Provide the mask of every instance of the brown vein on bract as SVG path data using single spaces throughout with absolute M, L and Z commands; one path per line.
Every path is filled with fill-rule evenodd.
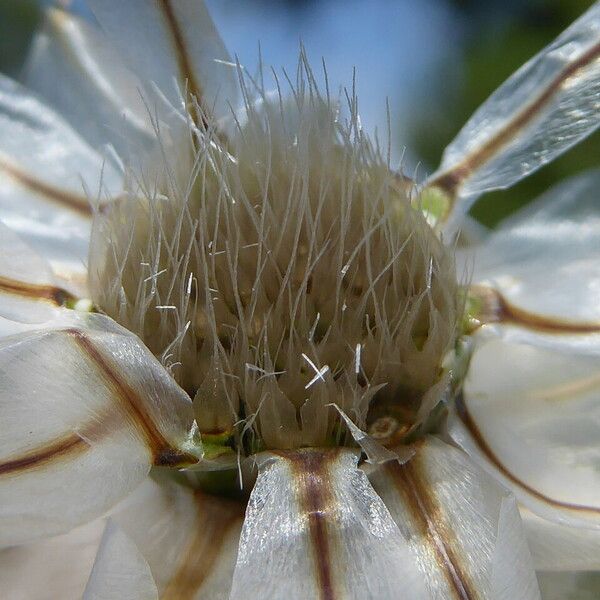
M 300 489 L 300 500 L 304 513 L 308 518 L 311 543 L 315 568 L 320 595 L 320 600 L 334 600 L 338 597 L 336 593 L 333 574 L 332 556 L 327 524 L 333 502 L 330 493 L 330 486 L 328 468 L 328 464 L 337 457 L 337 452 L 331 451 L 300 450 L 295 452 L 288 452 L 281 454 L 288 460 L 291 467 L 293 476 Z
M 190 94 L 195 97 L 200 107 L 199 111 L 192 107 L 191 113 L 195 120 L 199 120 L 198 124 L 204 129 L 209 129 L 209 124 L 206 118 L 206 114 L 202 89 L 194 73 L 191 61 L 188 54 L 184 39 L 171 4 L 171 0 L 158 0 L 158 4 L 167 22 L 174 46 L 179 70 L 183 81 L 187 81 L 189 95 Z
M 80 436 L 75 433 L 71 433 L 37 448 L 4 462 L 0 462 L 0 476 L 13 474 L 29 470 L 44 465 L 57 459 L 71 457 L 81 454 L 90 448 L 89 444 Z
M 194 498 L 196 506 L 197 516 L 189 536 L 188 542 L 181 554 L 181 561 L 174 574 L 167 583 L 161 596 L 161 600 L 178 600 L 186 598 L 194 598 L 208 577 L 215 566 L 229 532 L 235 527 L 241 525 L 244 514 L 244 508 L 241 502 L 234 501 L 210 496 L 201 492 L 196 492 Z
M 108 433 L 110 426 L 118 427 L 123 425 L 122 421 L 118 422 L 119 415 L 113 411 L 106 411 L 105 413 L 90 421 L 77 427 L 77 432 L 66 433 L 57 439 L 47 442 L 16 457 L 0 463 L 0 476 L 20 473 L 44 466 L 57 460 L 74 458 L 91 449 L 91 444 L 86 440 L 91 439 L 97 440 Z M 162 461 L 158 466 L 164 466 L 173 455 L 173 451 L 169 449 L 166 460 L 160 454 L 157 459 Z M 181 458 L 179 452 L 176 457 Z
M 197 462 L 196 457 L 185 453 L 172 446 L 165 438 L 150 415 L 145 411 L 142 398 L 121 378 L 111 362 L 82 331 L 75 329 L 67 329 L 66 332 L 84 352 L 100 373 L 108 387 L 112 389 L 122 408 L 143 436 L 154 457 L 154 466 L 175 466 L 181 464 L 192 464 Z
M 57 306 L 64 306 L 68 301 L 76 299 L 73 295 L 67 291 L 56 286 L 41 284 L 36 284 L 28 283 L 0 276 L 0 292 L 4 292 L 10 294 L 22 297 L 46 301 Z
M 536 99 L 526 107 L 490 139 L 455 167 L 437 177 L 429 183 L 430 187 L 435 186 L 441 188 L 455 198 L 458 189 L 462 182 L 476 169 L 486 162 L 505 146 L 523 129 L 528 125 L 560 89 L 563 84 L 578 71 L 586 67 L 600 56 L 600 42 L 593 46 L 578 59 L 561 71 L 558 75 Z
M 588 512 L 596 515 L 600 514 L 600 508 L 589 506 L 565 502 L 553 499 L 525 483 L 524 481 L 509 471 L 509 469 L 501 462 L 484 438 L 476 424 L 465 403 L 463 394 L 461 392 L 456 399 L 456 407 L 458 415 L 470 433 L 475 442 L 484 455 L 498 470 L 502 475 L 532 496 L 545 503 L 558 508 L 582 512 Z
M 545 388 L 542 387 L 532 390 L 523 396 L 527 400 L 543 400 L 549 402 L 561 401 L 567 398 L 572 398 L 590 392 L 598 390 L 600 386 L 600 374 L 596 374 L 560 385 L 561 384 L 555 384 Z
M 4 172 L 19 184 L 27 188 L 36 194 L 41 195 L 67 208 L 76 212 L 85 217 L 91 217 L 93 213 L 92 207 L 84 196 L 81 196 L 59 188 L 33 177 L 32 175 L 0 158 L 0 169 Z
M 428 491 L 428 484 L 419 472 L 418 459 L 418 453 L 412 460 L 402 465 L 396 461 L 388 463 L 385 467 L 392 479 L 397 489 L 413 516 L 424 541 L 428 544 L 446 580 L 454 598 L 461 600 L 475 600 L 481 598 L 467 574 L 466 570 L 455 550 L 456 540 L 451 538 L 451 531 L 444 524 L 444 518 Z
M 68 432 L 53 440 L 47 442 L 16 457 L 0 463 L 0 475 L 17 473 L 37 468 L 55 460 L 71 458 L 91 449 L 90 439 L 97 440 L 108 433 L 110 427 L 122 425 L 122 422 L 117 422 L 119 416 L 114 411 L 106 410 L 88 422 L 77 426 L 77 431 Z
M 563 320 L 531 312 L 518 307 L 508 301 L 498 290 L 484 286 L 471 286 L 470 291 L 483 302 L 484 306 L 479 325 L 473 328 L 471 332 L 486 324 L 493 323 L 511 323 L 529 329 L 548 333 L 563 334 L 588 334 L 600 332 L 600 322 L 580 322 Z
M 155 466 L 175 466 L 197 462 L 196 457 L 189 455 L 170 445 L 144 410 L 141 398 L 123 381 L 117 375 L 111 365 L 86 335 L 77 329 L 58 330 L 56 333 L 65 333 L 72 337 L 101 373 L 108 387 L 112 389 L 122 408 L 130 417 L 133 423 L 143 435 L 151 451 Z M 62 458 L 72 458 L 90 449 L 90 445 L 85 439 L 96 439 L 105 434 L 109 425 L 120 425 L 116 421 L 121 415 L 112 411 L 108 411 L 87 422 L 77 426 L 78 432 L 65 433 L 57 439 L 47 442 L 16 457 L 0 462 L 0 476 L 13 474 L 31 470 Z

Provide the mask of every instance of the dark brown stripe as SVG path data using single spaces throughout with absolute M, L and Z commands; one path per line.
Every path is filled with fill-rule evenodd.
M 222 550 L 225 539 L 231 529 L 240 526 L 244 515 L 244 507 L 242 503 L 216 497 L 212 497 L 201 492 L 196 492 L 195 497 L 197 509 L 197 517 L 192 529 L 189 533 L 189 540 L 180 557 L 180 563 L 173 576 L 167 583 L 161 596 L 161 600 L 179 600 L 189 598 L 194 598 L 213 569 Z
M 302 450 L 283 454 L 290 462 L 294 478 L 300 489 L 300 500 L 303 509 L 308 518 L 315 568 L 320 594 L 320 600 L 334 600 L 337 596 L 334 583 L 332 559 L 329 535 L 327 523 L 331 511 L 332 499 L 330 495 L 330 484 L 327 464 L 337 457 L 337 453 L 333 451 Z
M 482 301 L 483 307 L 479 325 L 474 330 L 486 324 L 495 322 L 516 324 L 528 329 L 557 334 L 590 334 L 600 332 L 600 322 L 580 322 L 563 320 L 530 312 L 513 305 L 497 290 L 482 286 L 472 286 L 469 292 Z
M 467 574 L 455 549 L 457 542 L 452 537 L 451 531 L 444 523 L 444 516 L 428 492 L 429 487 L 427 483 L 419 472 L 418 459 L 418 453 L 413 459 L 402 465 L 396 461 L 388 462 L 385 467 L 392 479 L 397 490 L 412 514 L 423 538 L 429 546 L 439 566 L 445 577 L 453 597 L 459 600 L 482 600 Z
M 155 466 L 173 466 L 185 464 L 195 464 L 198 458 L 182 452 L 170 444 L 164 437 L 150 415 L 146 413 L 142 399 L 123 379 L 119 377 L 118 372 L 110 360 L 106 358 L 90 339 L 82 331 L 75 329 L 66 329 L 66 333 L 71 336 L 76 343 L 84 352 L 102 375 L 107 385 L 114 391 L 114 395 L 119 401 L 122 408 L 144 437 L 153 455 Z
M 45 197 L 67 208 L 87 217 L 91 217 L 93 213 L 93 209 L 85 197 L 73 193 L 56 187 L 33 177 L 33 176 L 17 167 L 0 159 L 0 169 L 4 171 L 19 184 L 29 189 L 34 193 Z
M 502 147 L 506 145 L 523 129 L 530 123 L 559 90 L 568 79 L 600 57 L 600 42 L 593 46 L 578 59 L 569 65 L 562 71 L 558 75 L 534 101 L 526 107 L 484 144 L 451 170 L 441 174 L 428 185 L 441 188 L 454 197 L 463 181 L 476 169 L 493 157 Z
M 81 454 L 90 448 L 89 444 L 76 434 L 72 433 L 52 442 L 23 454 L 16 458 L 4 462 L 0 462 L 0 476 L 7 475 L 30 470 L 61 458 L 69 458 Z
M 117 414 L 113 411 L 107 411 L 104 415 L 99 415 L 89 423 L 80 425 L 78 429 L 81 433 L 67 433 L 55 440 L 50 441 L 23 454 L 0 463 L 0 476 L 24 472 L 61 460 L 71 459 L 91 449 L 90 445 L 85 439 L 97 440 L 111 432 L 109 428 L 122 426 L 122 422 L 116 420 Z M 187 457 L 178 451 L 169 448 L 155 458 L 155 464 L 162 466 L 177 466 L 191 462 L 191 457 Z M 157 464 L 156 459 L 162 461 Z
M 114 410 L 108 410 L 104 413 L 97 414 L 95 418 L 86 423 L 78 424 L 78 432 L 68 432 L 57 438 L 28 451 L 19 456 L 0 463 L 0 476 L 23 472 L 43 466 L 55 461 L 71 459 L 91 449 L 90 444 L 85 440 L 90 439 L 98 440 L 110 432 L 112 426 L 117 427 L 123 424 L 116 420 L 117 415 Z
M 596 515 L 600 514 L 600 508 L 596 507 L 564 502 L 551 498 L 528 485 L 524 481 L 513 474 L 508 469 L 498 458 L 483 437 L 469 411 L 466 405 L 462 392 L 456 399 L 456 406 L 458 414 L 464 424 L 470 433 L 477 445 L 485 456 L 498 470 L 503 475 L 509 480 L 537 499 L 554 507 L 580 512 L 588 512 Z
M 187 82 L 189 94 L 195 97 L 201 109 L 200 114 L 192 107 L 187 106 L 190 113 L 199 126 L 200 124 L 204 130 L 210 126 L 206 119 L 207 110 L 204 104 L 204 98 L 201 87 L 195 75 L 187 50 L 184 39 L 171 4 L 171 0 L 158 0 L 158 4 L 162 11 L 169 28 L 174 46 L 181 78 Z
M 0 276 L 0 292 L 4 292 L 22 297 L 46 301 L 57 306 L 64 306 L 67 302 L 75 300 L 75 297 L 67 291 L 55 286 L 34 284 L 23 282 Z

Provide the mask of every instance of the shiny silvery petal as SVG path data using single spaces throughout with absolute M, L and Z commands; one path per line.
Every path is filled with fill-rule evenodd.
M 205 111 L 213 115 L 218 119 L 231 114 L 228 102 L 235 107 L 237 95 L 237 73 L 207 10 L 202 1 L 146 0 L 129 0 L 125 3 L 113 0 L 90 0 L 90 5 L 101 25 L 114 40 L 122 54 L 142 81 L 154 83 L 174 108 L 180 109 L 186 91 L 196 96 Z
M 124 67 L 117 51 L 97 28 L 63 10 L 48 9 L 42 27 L 37 32 L 21 78 L 28 87 L 39 94 L 51 106 L 93 147 L 100 149 L 105 144 L 111 144 L 123 158 L 129 156 L 133 149 L 141 150 L 155 139 L 148 111 L 142 100 L 140 83 L 133 74 Z
M 135 545 L 119 527 L 114 522 L 109 521 L 106 527 L 98 553 L 82 600 L 158 600 L 159 596 L 148 565 Z
M 444 600 L 448 598 L 475 598 L 516 600 L 539 598 L 533 569 L 515 502 L 502 488 L 478 467 L 461 451 L 433 437 L 428 437 L 415 446 L 415 457 L 403 464 L 390 462 L 370 473 L 369 477 L 375 489 L 384 501 L 414 554 L 420 575 L 427 583 L 428 595 L 423 597 L 434 600 Z
M 600 3 L 595 3 L 582 17 L 575 22 L 552 43 L 524 65 L 503 84 L 475 113 L 446 150 L 438 171 L 430 178 L 430 182 L 449 192 L 453 198 L 458 198 L 454 210 L 462 216 L 478 195 L 489 190 L 508 187 L 555 158 L 595 130 L 600 123 Z
M 560 571 L 600 570 L 600 530 L 561 525 L 539 517 L 527 509 L 522 507 L 521 513 L 528 542 L 536 570 L 549 571 L 553 570 Z
M 472 283 L 495 290 L 491 296 L 497 312 L 498 324 L 492 323 L 484 327 L 511 341 L 566 348 L 572 351 L 600 354 L 600 169 L 583 173 L 558 185 L 531 205 L 504 222 L 478 249 L 473 260 Z
M 112 517 L 135 543 L 148 563 L 161 598 L 174 600 L 180 598 L 192 600 L 228 600 L 230 592 L 244 510 L 242 503 L 208 495 L 166 480 L 159 484 L 148 478 L 112 513 Z
M 52 323 L 53 328 L 6 337 L 0 343 L 0 547 L 63 532 L 102 514 L 136 487 L 146 476 L 152 464 L 163 465 L 189 464 L 196 462 L 188 446 L 193 419 L 190 400 L 137 338 L 104 316 L 76 313 L 63 309 L 65 317 Z
M 538 578 L 542 595 L 542 600 L 597 600 L 600 593 L 600 572 L 566 572 L 562 573 L 554 572 L 538 572 Z
M 307 598 L 385 599 L 397 597 L 400 592 L 407 598 L 428 598 L 408 546 L 383 503 L 369 483 L 364 473 L 356 468 L 357 456 L 349 450 L 306 450 L 261 456 L 258 479 L 251 494 L 242 532 L 231 597 L 235 600 L 245 600 L 249 598 L 303 600 Z
M 7 78 L 0 76 L 0 219 L 48 260 L 58 275 L 77 281 L 85 278 L 85 273 L 92 211 L 87 193 L 93 198 L 98 197 L 101 184 L 108 194 L 121 188 L 121 175 L 103 163 L 102 157 L 82 140 L 63 120 L 23 87 Z
M 8 548 L 0 551 L 0 579 L 3 596 L 12 600 L 54 600 L 58 598 L 66 600 L 81 598 L 91 571 L 105 527 L 105 521 L 100 519 L 77 528 L 65 534 L 19 546 Z
M 477 461 L 513 491 L 521 503 L 541 516 L 566 525 L 600 528 L 600 445 L 600 367 L 597 357 L 578 356 L 524 345 L 508 344 L 501 340 L 492 340 L 475 351 L 464 387 L 464 391 L 450 420 L 449 428 L 452 438 Z

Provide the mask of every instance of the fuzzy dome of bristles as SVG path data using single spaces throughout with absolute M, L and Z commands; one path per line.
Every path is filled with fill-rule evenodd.
M 165 161 L 152 186 L 133 183 L 128 196 L 96 219 L 89 267 L 95 305 L 141 337 L 193 399 L 200 432 L 228 435 L 244 453 L 262 449 L 342 444 L 350 441 L 333 403 L 360 427 L 395 441 L 425 419 L 446 388 L 441 367 L 442 358 L 455 341 L 459 304 L 453 260 L 417 210 L 411 208 L 406 180 L 389 169 L 387 159 L 360 132 L 354 99 L 350 98 L 348 119 L 343 119 L 329 100 L 320 96 L 309 72 L 301 75 L 289 101 L 263 102 L 259 110 L 248 101 L 245 121 L 225 144 L 208 131 L 198 132 L 189 148 L 178 150 L 177 160 Z

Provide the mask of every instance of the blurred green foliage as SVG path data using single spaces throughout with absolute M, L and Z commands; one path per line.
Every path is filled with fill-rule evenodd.
M 439 164 L 442 151 L 478 106 L 507 78 L 520 66 L 550 42 L 589 7 L 593 4 L 593 0 L 543 0 L 523 2 L 488 0 L 453 0 L 454 4 L 460 15 L 459 21 L 466 29 L 467 43 L 461 64 L 442 63 L 439 73 L 432 78 L 433 85 L 408 133 L 409 137 L 408 145 L 432 168 Z M 600 136 L 595 134 L 561 157 L 510 189 L 488 194 L 481 198 L 471 212 L 475 217 L 488 226 L 493 226 L 501 219 L 533 199 L 560 180 L 587 168 L 597 166 L 600 155 Z
M 0 72 L 13 76 L 17 74 L 26 55 L 29 44 L 34 31 L 40 21 L 41 13 L 38 3 L 33 0 L 0 0 Z

